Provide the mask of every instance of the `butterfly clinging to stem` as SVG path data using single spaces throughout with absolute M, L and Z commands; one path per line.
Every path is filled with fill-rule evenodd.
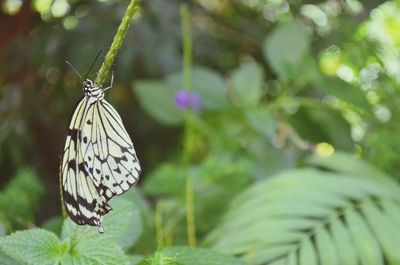
M 104 92 L 113 86 L 113 74 L 111 78 L 111 85 L 103 89 L 87 78 L 86 74 L 83 84 L 83 96 L 78 103 L 70 119 L 60 168 L 63 203 L 70 218 L 79 225 L 89 225 L 99 227 L 99 232 L 103 232 L 101 224 L 103 216 L 109 212 L 111 208 L 108 202 L 113 196 L 122 194 L 138 181 L 141 168 L 131 140 L 123 124 L 120 116 L 117 112 L 104 98 Z M 76 73 L 83 79 L 72 65 L 67 62 Z

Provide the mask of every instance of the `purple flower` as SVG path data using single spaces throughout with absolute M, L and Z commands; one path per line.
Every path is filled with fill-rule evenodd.
M 186 109 L 191 108 L 195 110 L 200 110 L 202 105 L 201 102 L 201 98 L 199 94 L 194 92 L 190 92 L 186 90 L 182 89 L 176 92 L 175 97 L 175 102 L 178 107 L 182 109 Z
M 197 111 L 201 109 L 201 98 L 199 94 L 195 93 L 191 93 L 190 97 L 190 101 L 192 109 L 197 110 Z
M 190 93 L 186 90 L 178 90 L 175 95 L 175 102 L 178 107 L 182 109 L 186 109 L 189 108 L 190 104 Z

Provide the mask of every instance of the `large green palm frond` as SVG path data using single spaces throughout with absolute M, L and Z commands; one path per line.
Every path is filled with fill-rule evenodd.
M 237 197 L 230 206 L 221 223 L 207 238 L 206 243 L 223 252 L 241 256 L 250 264 L 288 264 L 311 265 L 315 264 L 326 265 L 349 265 L 366 264 L 370 265 L 391 264 L 400 264 L 400 187 L 391 180 L 380 181 L 386 176 L 378 176 L 375 181 L 369 176 L 365 178 L 345 174 L 342 169 L 340 174 L 310 168 L 285 172 L 255 184 Z

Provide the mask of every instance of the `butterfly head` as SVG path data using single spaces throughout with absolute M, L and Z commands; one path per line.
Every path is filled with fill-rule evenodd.
M 84 92 L 90 92 L 94 90 L 95 90 L 95 86 L 93 82 L 94 81 L 92 81 L 88 79 L 86 79 L 85 81 L 84 79 L 83 86 Z
M 95 97 L 99 99 L 102 99 L 104 96 L 104 94 L 101 88 L 97 86 L 94 82 L 88 79 L 85 79 L 83 83 L 83 88 L 85 95 L 91 97 Z

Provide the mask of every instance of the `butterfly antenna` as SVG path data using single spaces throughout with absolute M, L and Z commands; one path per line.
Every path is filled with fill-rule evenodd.
M 81 75 L 79 73 L 69 61 L 65 60 L 65 64 L 66 62 L 69 66 L 79 78 L 83 81 L 83 79 Z
M 93 68 L 102 52 L 102 49 L 101 49 L 96 56 L 96 57 L 91 66 L 89 70 L 85 76 L 85 80 Z

